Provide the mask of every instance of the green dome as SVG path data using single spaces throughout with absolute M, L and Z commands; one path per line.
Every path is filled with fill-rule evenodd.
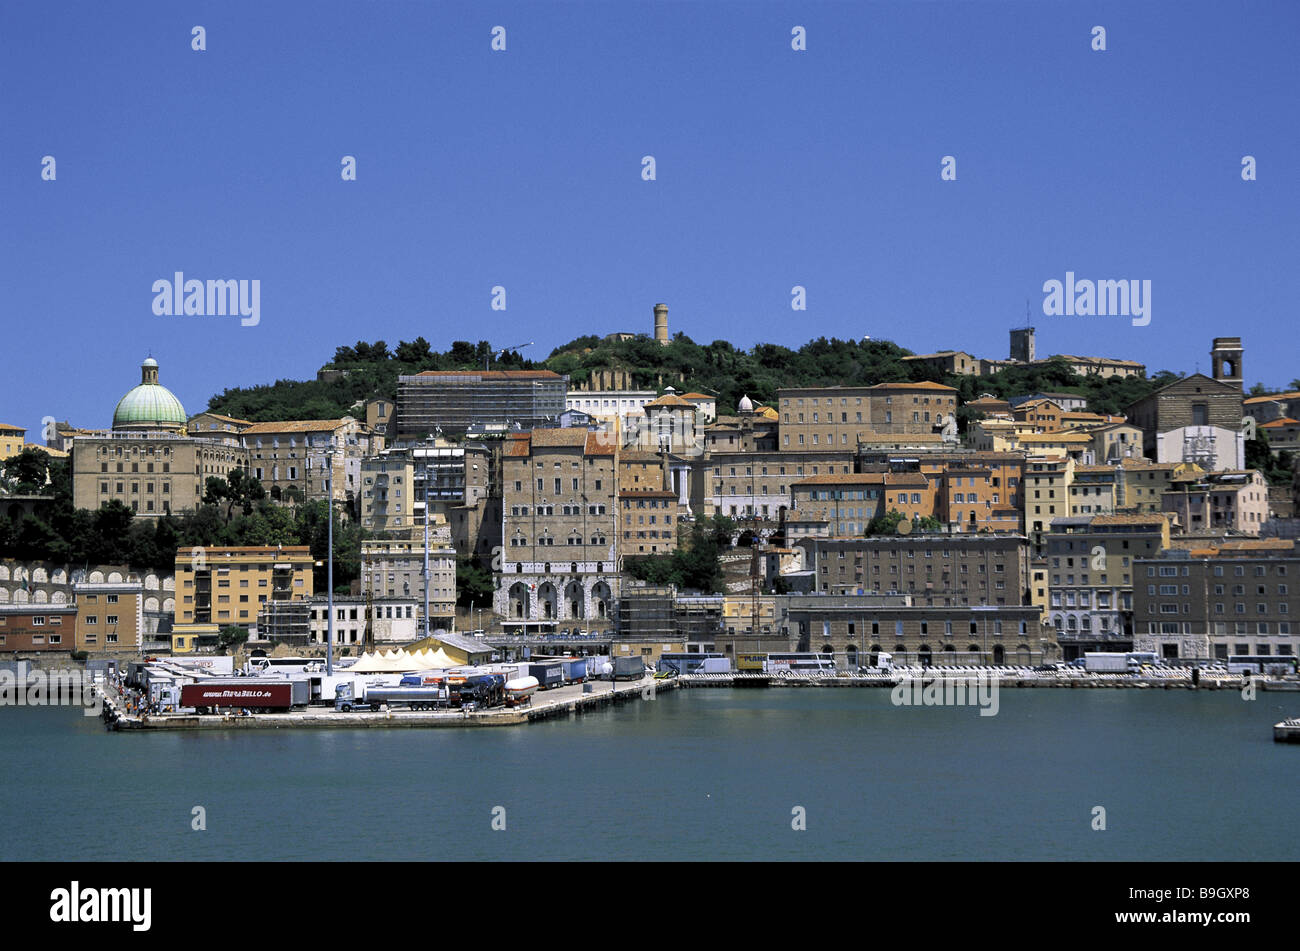
M 157 363 L 149 358 L 142 366 L 143 382 L 130 390 L 122 397 L 115 408 L 112 429 L 162 428 L 167 429 L 185 429 L 187 416 L 182 405 L 172 392 L 157 382 Z

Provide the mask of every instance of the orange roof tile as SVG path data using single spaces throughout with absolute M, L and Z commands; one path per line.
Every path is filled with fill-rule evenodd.
M 253 423 L 240 435 L 252 435 L 303 432 L 317 432 L 334 431 L 354 421 L 354 417 L 342 417 L 328 420 L 296 420 L 263 422 Z
M 882 383 L 866 388 L 871 390 L 882 389 L 938 390 L 956 392 L 956 388 L 942 384 L 931 382 L 908 382 L 904 383 Z

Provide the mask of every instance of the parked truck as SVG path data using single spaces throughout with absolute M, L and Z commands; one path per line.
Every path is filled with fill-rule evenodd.
M 645 665 L 640 656 L 625 657 L 620 655 L 613 658 L 613 670 L 612 675 L 614 680 L 639 680 L 645 675 Z
M 1101 673 L 1136 673 L 1140 667 L 1140 662 L 1128 653 L 1104 652 L 1086 652 L 1084 656 L 1084 666 L 1087 671 Z
M 562 664 L 558 663 L 535 663 L 529 665 L 529 676 L 535 677 L 538 682 L 539 689 L 543 690 L 561 686 L 563 682 L 563 669 Z

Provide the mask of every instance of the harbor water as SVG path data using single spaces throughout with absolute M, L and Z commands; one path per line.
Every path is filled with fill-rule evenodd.
M 74 708 L 0 708 L 0 860 L 763 860 L 1300 860 L 1300 839 L 1289 833 L 1286 805 L 1300 782 L 1300 747 L 1273 743 L 1272 724 L 1300 712 L 1293 695 L 1262 693 L 1249 702 L 1234 691 L 1004 689 L 996 716 L 981 717 L 976 707 L 893 706 L 888 690 L 849 689 L 683 690 L 577 717 L 495 729 L 364 729 L 112 734 Z

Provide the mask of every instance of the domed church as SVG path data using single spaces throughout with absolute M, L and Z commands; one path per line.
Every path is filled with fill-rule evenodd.
M 183 433 L 186 427 L 187 417 L 182 404 L 172 392 L 158 382 L 159 371 L 157 361 L 149 357 L 142 363 L 142 382 L 130 390 L 120 399 L 115 409 L 112 424 L 113 431 L 163 431 Z

